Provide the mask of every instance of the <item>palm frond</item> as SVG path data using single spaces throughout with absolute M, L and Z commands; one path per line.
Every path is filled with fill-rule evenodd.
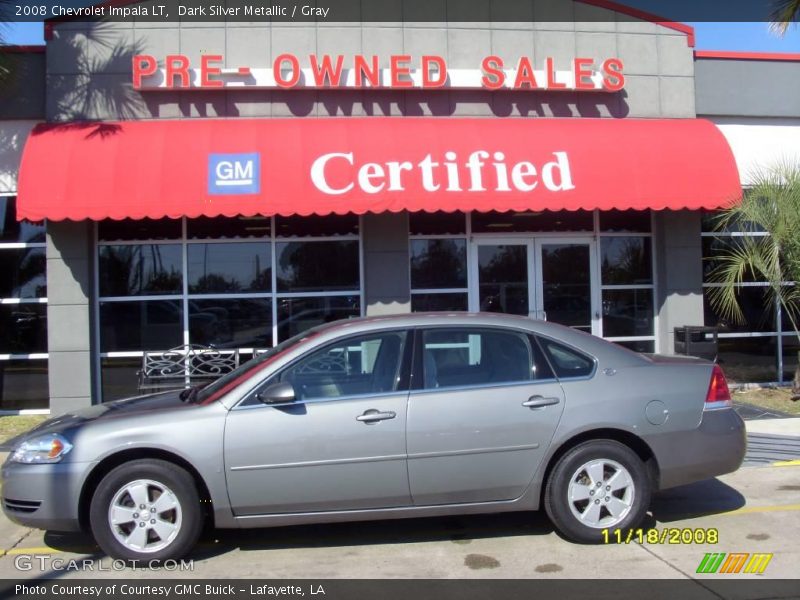
M 800 17 L 800 0 L 773 0 L 772 4 L 773 8 L 770 14 L 770 29 L 782 37 L 785 35 L 789 27 L 793 23 L 797 23 L 798 17 Z

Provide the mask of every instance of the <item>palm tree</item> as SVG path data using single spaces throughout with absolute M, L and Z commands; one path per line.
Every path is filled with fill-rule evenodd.
M 776 32 L 783 37 L 791 24 L 796 23 L 800 17 L 800 0 L 773 0 L 773 9 L 770 15 L 771 25 L 771 29 Z
M 12 8 L 10 0 L 0 0 L 0 46 L 5 45 L 5 40 L 8 27 L 9 15 L 12 15 Z M 10 72 L 10 68 L 8 64 L 7 56 L 2 52 L 0 52 L 0 84 L 4 83 L 6 78 Z
M 709 298 L 712 306 L 723 318 L 742 323 L 745 319 L 737 295 L 738 285 L 748 279 L 767 282 L 770 299 L 779 306 L 800 341 L 800 286 L 792 282 L 800 282 L 800 161 L 783 160 L 766 168 L 760 169 L 754 173 L 752 186 L 739 203 L 728 208 L 719 215 L 716 225 L 718 230 L 737 230 L 761 235 L 740 237 L 737 244 L 729 246 L 718 259 L 718 265 L 710 272 L 710 280 L 719 286 L 711 288 Z M 800 361 L 794 375 L 793 394 L 800 397 Z

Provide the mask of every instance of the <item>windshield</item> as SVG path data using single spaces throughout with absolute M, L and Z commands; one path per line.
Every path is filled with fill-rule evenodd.
M 213 401 L 246 379 L 252 374 L 262 369 L 280 355 L 309 340 L 319 334 L 320 330 L 327 326 L 327 324 L 304 331 L 292 337 L 241 365 L 239 367 L 200 389 L 197 393 L 196 399 L 198 403 Z

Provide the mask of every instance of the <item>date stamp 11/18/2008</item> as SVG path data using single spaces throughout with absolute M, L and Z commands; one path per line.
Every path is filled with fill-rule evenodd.
M 717 544 L 719 540 L 719 531 L 715 528 L 667 528 L 659 529 L 655 528 L 645 529 L 603 529 L 601 533 L 603 544 L 627 544 L 631 543 L 648 544 Z

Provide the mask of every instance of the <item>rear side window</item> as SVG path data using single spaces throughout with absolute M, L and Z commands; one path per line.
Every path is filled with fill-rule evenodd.
M 539 379 L 554 378 L 545 361 L 540 355 L 537 360 L 538 349 L 533 350 L 527 336 L 516 332 L 485 329 L 432 329 L 423 331 L 423 371 L 424 389 L 430 389 L 476 385 L 488 385 L 531 381 Z
M 594 360 L 590 357 L 564 345 L 547 338 L 538 338 L 558 378 L 567 378 L 586 377 L 591 375 L 594 369 Z

